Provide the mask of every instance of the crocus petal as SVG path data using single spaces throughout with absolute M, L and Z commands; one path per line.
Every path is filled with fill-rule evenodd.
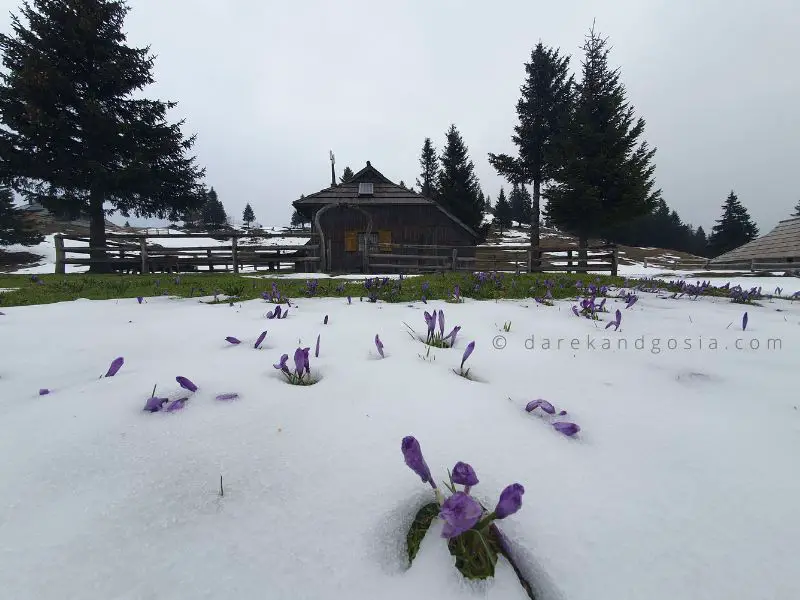
M 305 372 L 310 374 L 310 368 L 309 357 L 310 347 L 305 347 L 307 348 L 303 348 L 304 368 Z
M 267 319 L 272 319 L 274 318 L 274 314 L 273 311 L 268 311 L 265 316 L 266 316 Z
M 459 460 L 453 468 L 452 473 L 452 479 L 453 483 L 470 487 L 477 485 L 479 481 L 475 472 L 472 466 Z
M 525 408 L 526 412 L 531 412 L 537 408 L 541 405 L 542 400 L 535 400 L 528 402 Z
M 282 309 L 280 305 L 277 305 L 274 310 L 275 319 L 276 318 L 281 318 L 281 315 Z
M 143 301 L 143 297 L 139 296 L 137 297 L 137 301 L 140 305 Z
M 179 398 L 168 404 L 165 409 L 167 412 L 171 412 L 179 410 L 183 408 L 185 404 L 188 400 L 188 398 Z
M 318 334 L 317 341 L 316 339 L 315 354 L 315 358 L 318 358 L 319 356 L 320 338 L 321 334 Z
M 289 370 L 287 366 L 287 362 L 289 358 L 289 354 L 283 354 L 280 359 L 279 363 L 273 364 L 274 368 L 281 370 L 285 373 L 289 374 Z
M 430 470 L 422 454 L 419 442 L 412 436 L 407 436 L 402 439 L 401 448 L 404 458 L 405 464 L 415 472 L 421 479 L 423 483 L 430 483 L 435 490 L 436 485 L 432 478 Z
M 440 333 L 441 336 L 445 335 L 444 334 L 444 328 L 445 322 L 443 310 L 440 309 L 438 313 L 438 321 Z
M 749 313 L 745 312 L 742 319 L 742 330 L 746 330 L 746 329 L 748 322 L 748 314 Z
M 40 396 L 50 394 L 50 390 L 45 388 L 41 388 L 38 392 Z
M 558 431 L 563 434 L 567 436 L 572 436 L 579 432 L 580 428 L 577 424 L 568 422 L 557 422 L 553 423 L 553 427 Z
M 124 357 L 119 357 L 114 359 L 111 364 L 105 376 L 106 377 L 113 377 L 120 369 L 124 363 Z
M 497 519 L 503 519 L 515 513 L 521 508 L 522 502 L 522 497 L 525 491 L 523 485 L 516 483 L 508 486 L 502 491 L 497 505 L 494 512 Z
M 572 308 L 573 313 L 577 316 L 581 316 L 580 315 L 579 311 L 577 307 L 573 305 Z
M 235 399 L 239 397 L 238 393 L 224 393 L 216 396 L 216 400 L 222 401 L 226 401 Z
M 227 341 L 231 344 L 236 345 L 240 344 L 241 342 L 240 340 L 232 336 L 229 336 L 224 339 Z
M 445 520 L 445 526 L 443 527 L 442 536 L 449 539 L 457 536 L 472 528 L 480 519 L 483 513 L 481 506 L 474 498 L 463 492 L 456 492 L 447 499 L 442 505 L 439 517 Z
M 351 296 L 349 294 L 347 297 L 348 304 L 351 304 L 352 300 Z
M 259 336 L 256 341 L 254 345 L 254 349 L 258 349 L 264 340 L 267 334 L 267 331 L 263 331 Z
M 168 402 L 168 398 L 151 397 L 147 400 L 143 410 L 149 412 L 156 412 L 160 411 L 165 403 Z
M 553 405 L 549 402 L 545 400 L 540 400 L 540 408 L 545 412 L 551 415 L 555 414 L 555 409 Z
M 198 388 L 194 383 L 187 378 L 182 376 L 176 376 L 176 380 L 182 388 L 186 389 L 192 392 L 196 392 Z
M 463 366 L 466 361 L 472 353 L 474 351 L 475 345 L 475 341 L 471 341 L 467 346 L 463 354 L 461 364 L 461 368 L 463 368 Z
M 305 369 L 305 358 L 304 353 L 302 348 L 297 348 L 294 354 L 295 371 L 298 376 L 302 376 Z
M 289 309 L 287 308 L 283 313 L 281 317 L 279 318 L 284 319 L 286 319 L 287 318 L 289 313 Z
M 378 352 L 382 358 L 385 358 L 384 351 L 384 346 L 381 340 L 380 339 L 378 334 L 376 334 L 375 337 L 375 344 Z
M 323 324 L 327 325 L 328 323 L 329 318 L 328 315 L 325 315 Z

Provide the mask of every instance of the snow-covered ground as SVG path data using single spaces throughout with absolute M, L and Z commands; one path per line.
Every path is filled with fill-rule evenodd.
M 146 300 L 80 301 L 41 306 L 4 308 L 0 324 L 0 476 L 0 578 L 4 599 L 194 598 L 396 599 L 526 598 L 513 573 L 501 557 L 494 581 L 468 585 L 454 568 L 435 524 L 410 570 L 405 567 L 404 536 L 415 510 L 433 494 L 402 462 L 401 437 L 416 435 L 437 481 L 460 459 L 473 465 L 481 481 L 472 492 L 491 508 L 504 486 L 517 481 L 526 487 L 521 511 L 501 522 L 525 575 L 534 580 L 543 600 L 791 599 L 800 597 L 797 556 L 800 540 L 798 457 L 800 453 L 800 412 L 794 388 L 800 338 L 800 304 L 780 300 L 748 307 L 749 327 L 741 331 L 742 307 L 723 299 L 671 300 L 646 294 L 630 309 L 611 299 L 610 309 L 623 308 L 620 332 L 573 315 L 568 301 L 549 308 L 522 301 L 407 304 L 348 303 L 343 299 L 300 299 L 284 321 L 263 318 L 270 306 L 256 300 L 232 307 L 164 297 Z M 462 325 L 456 348 L 430 351 L 435 361 L 422 360 L 423 346 L 408 335 L 404 322 L 424 331 L 423 309 L 444 309 L 447 328 Z M 289 386 L 272 366 L 284 352 L 292 355 L 298 344 L 311 347 L 311 370 L 321 381 L 310 387 Z M 565 437 L 522 407 L 534 398 L 547 398 L 583 429 L 574 439 Z M 175 376 L 186 376 L 199 386 L 182 411 L 152 414 L 141 411 L 155 384 L 157 395 L 180 396 Z M 467 342 L 477 346 L 469 360 L 476 382 L 454 374 Z M 126 360 L 116 377 L 98 379 L 117 355 Z M 386 359 L 379 359 L 372 340 L 377 332 L 385 345 Z M 235 401 L 215 401 L 217 393 L 239 393 Z M 262 330 L 268 331 L 262 350 L 252 344 Z M 314 357 L 316 335 L 321 334 L 320 356 Z M 228 345 L 225 336 L 239 337 L 241 345 Z

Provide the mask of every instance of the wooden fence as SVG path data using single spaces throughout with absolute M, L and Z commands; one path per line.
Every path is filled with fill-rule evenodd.
M 591 271 L 608 272 L 615 277 L 618 273 L 618 253 L 616 245 L 596 245 L 587 247 L 587 260 L 585 264 L 579 264 L 577 247 L 570 246 L 541 248 L 535 251 L 529 246 L 468 247 L 395 244 L 380 244 L 371 247 L 364 262 L 366 272 L 379 272 L 398 271 L 407 273 L 441 271 L 473 271 L 552 272 L 560 271 L 577 273 Z
M 780 259 L 758 259 L 718 262 L 714 262 L 710 259 L 690 259 L 676 258 L 672 259 L 666 258 L 644 259 L 644 267 L 655 267 L 667 270 L 700 271 L 719 272 L 723 271 L 756 272 L 787 272 L 800 271 L 800 257 L 794 260 Z
M 238 233 L 202 234 L 166 234 L 136 235 L 108 233 L 105 247 L 106 259 L 91 258 L 88 237 L 67 235 L 55 235 L 56 273 L 66 273 L 66 264 L 87 266 L 98 263 L 108 264 L 115 272 L 187 272 L 205 270 L 231 270 L 236 273 L 249 266 L 256 270 L 260 267 L 273 271 L 308 272 L 316 271 L 320 260 L 318 243 L 314 244 L 317 235 L 309 233 L 245 234 Z M 194 246 L 163 246 L 154 241 L 162 238 L 179 239 L 211 239 L 229 242 L 216 245 Z M 304 244 L 258 244 L 260 240 L 275 238 L 304 238 L 310 241 Z M 79 246 L 65 244 L 70 241 L 81 242 Z

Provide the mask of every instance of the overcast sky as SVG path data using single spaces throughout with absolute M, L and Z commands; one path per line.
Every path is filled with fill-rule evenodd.
M 667 202 L 686 221 L 710 229 L 729 190 L 734 189 L 764 232 L 789 215 L 800 195 L 796 174 L 800 165 L 800 69 L 800 1 L 794 0 L 572 0 L 565 2 L 530 0 L 397 0 L 390 2 L 371 0 L 133 0 L 126 24 L 130 44 L 151 46 L 157 57 L 151 96 L 180 102 L 172 117 L 186 119 L 185 132 L 199 134 L 195 152 L 229 213 L 239 218 L 246 201 L 251 203 L 260 224 L 287 224 L 291 201 L 326 187 L 330 181 L 329 149 L 335 151 L 337 175 L 349 164 L 356 172 L 369 160 L 392 181 L 413 184 L 418 174 L 418 155 L 427 135 L 440 150 L 446 129 L 454 122 L 467 143 L 483 190 L 495 199 L 502 182 L 486 160 L 489 152 L 515 152 L 510 139 L 516 120 L 515 107 L 530 51 L 539 40 L 573 56 L 573 68 L 579 67 L 580 47 L 594 18 L 599 33 L 610 38 L 612 64 L 622 68 L 622 79 L 637 113 L 646 119 L 645 139 L 656 148 L 656 178 Z M 0 0 L 4 15 L 17 10 L 18 0 Z

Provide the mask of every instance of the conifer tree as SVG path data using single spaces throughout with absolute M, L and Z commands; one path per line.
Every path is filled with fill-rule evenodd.
M 561 56 L 558 49 L 545 47 L 540 41 L 531 53 L 530 62 L 524 64 L 526 76 L 516 108 L 519 121 L 512 139 L 518 150 L 518 156 L 489 154 L 489 160 L 498 172 L 512 183 L 519 183 L 523 188 L 530 182 L 533 186 L 532 204 L 525 222 L 531 224 L 530 244 L 532 249 L 539 246 L 539 230 L 541 195 L 541 186 L 552 178 L 560 162 L 559 153 L 562 146 L 560 142 L 569 114 L 573 81 L 569 73 L 569 57 Z
M 794 217 L 800 217 L 800 199 L 795 206 L 794 211 L 791 216 Z
M 125 229 L 126 228 L 130 228 L 131 227 L 129 221 L 126 220 L 124 224 Z
M 532 209 L 530 192 L 529 194 L 527 187 L 523 185 L 513 184 L 511 192 L 509 196 L 509 201 L 511 208 L 511 215 L 512 221 L 516 221 L 521 225 L 527 224 L 531 223 L 531 215 Z
M 4 245 L 19 244 L 28 246 L 37 244 L 43 242 L 43 236 L 25 220 L 23 213 L 13 205 L 13 193 L 10 188 L 0 187 L 0 245 Z
M 227 223 L 228 218 L 223 204 L 219 199 L 217 194 L 213 187 L 207 193 L 206 201 L 203 206 L 203 224 L 210 229 L 219 229 L 224 227 Z
M 440 203 L 468 226 L 477 232 L 481 230 L 483 215 L 483 205 L 479 197 L 479 184 L 474 172 L 474 166 L 468 155 L 468 149 L 455 125 L 451 125 L 446 135 L 446 144 L 441 156 L 441 169 L 439 173 L 437 199 Z
M 438 184 L 439 168 L 439 161 L 434 147 L 430 138 L 425 138 L 419 162 L 421 170 L 420 176 L 415 183 L 420 189 L 421 195 L 434 200 Z
M 251 206 L 248 202 L 244 208 L 243 215 L 243 220 L 244 224 L 248 227 L 256 220 L 255 215 Z
M 501 187 L 495 207 L 495 218 L 494 222 L 499 226 L 501 233 L 505 227 L 506 228 L 511 227 L 511 215 L 512 211 L 511 206 L 507 198 L 503 187 Z
M 342 175 L 340 178 L 340 183 L 348 183 L 354 178 L 355 174 L 349 166 L 346 166 Z
M 130 8 L 124 0 L 31 0 L 23 3 L 18 14 L 11 17 L 11 34 L 0 34 L 3 70 L 0 80 L 0 181 L 8 182 L 19 192 L 59 214 L 87 214 L 90 220 L 90 256 L 94 261 L 91 271 L 106 271 L 111 267 L 105 262 L 105 212 L 117 209 L 121 214 L 176 219 L 188 209 L 201 203 L 200 183 L 203 173 L 188 154 L 196 138 L 183 138 L 180 122 L 170 125 L 165 115 L 176 103 L 142 99 L 140 92 L 154 81 L 152 73 L 154 58 L 147 48 L 128 47 L 122 25 Z
M 652 161 L 655 151 L 650 149 L 645 141 L 640 141 L 645 125 L 644 119 L 635 117 L 633 106 L 628 102 L 618 69 L 612 69 L 608 63 L 607 40 L 598 36 L 593 27 L 585 40 L 581 79 L 576 85 L 569 126 L 560 143 L 559 155 L 563 158 L 554 181 L 547 189 L 547 214 L 560 229 L 574 233 L 579 239 L 580 265 L 585 266 L 589 238 L 614 225 L 619 225 L 651 211 L 661 192 L 654 189 Z
M 713 228 L 708 241 L 708 248 L 711 256 L 715 257 L 735 249 L 758 237 L 758 228 L 752 220 L 747 210 L 741 203 L 735 193 L 732 190 L 722 206 L 722 215 Z

